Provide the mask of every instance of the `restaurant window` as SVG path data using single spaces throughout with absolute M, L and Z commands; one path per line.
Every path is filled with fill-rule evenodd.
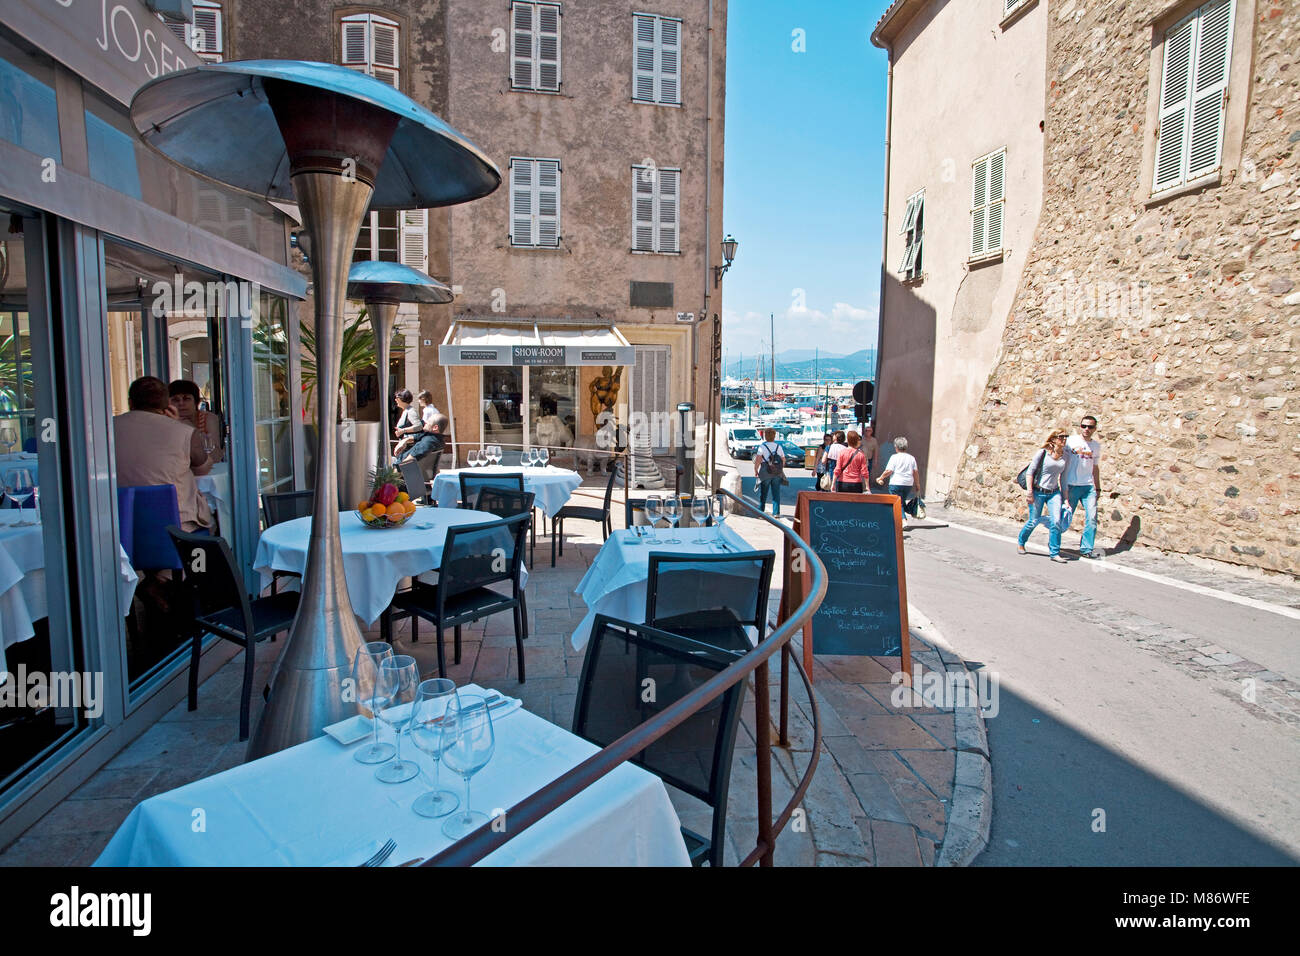
M 260 492 L 293 490 L 292 424 L 289 393 L 288 304 L 284 298 L 263 292 L 257 301 L 253 318 L 254 394 L 256 443 L 258 462 L 258 483 Z
M 54 66 L 47 58 L 27 52 L 0 36 L 0 137 L 40 157 L 51 159 L 56 165 L 62 162 L 54 81 Z
M 527 368 L 529 404 L 529 429 L 530 445 L 536 447 L 574 447 L 577 428 L 578 404 L 578 369 L 574 367 L 550 367 L 540 366 Z
M 143 199 L 137 156 L 138 137 L 135 133 L 126 114 L 105 98 L 87 89 L 84 97 L 88 160 L 90 176 L 97 182 L 138 200 Z
M 633 251 L 654 253 L 675 254 L 679 252 L 680 169 L 662 169 L 651 166 L 633 166 Z
M 1002 225 L 1005 200 L 1004 175 L 1006 152 L 1004 148 L 977 159 L 973 165 L 970 259 L 974 260 L 1000 255 L 1003 250 Z
M 511 4 L 511 85 L 513 89 L 538 92 L 558 92 L 561 80 L 561 6 L 555 3 L 515 2 Z
M 341 18 L 340 25 L 341 37 L 342 65 L 370 75 L 400 90 L 399 41 L 401 31 L 397 22 L 375 14 L 357 14 Z
M 505 366 L 498 367 L 485 366 L 482 371 L 483 443 L 500 443 L 508 450 L 518 450 L 524 444 L 524 368 Z
M 173 34 L 203 60 L 214 63 L 222 62 L 224 53 L 223 24 L 223 12 L 221 4 L 207 0 L 193 0 L 193 23 L 165 21 Z
M 510 161 L 510 231 L 509 238 L 511 246 L 555 248 L 560 245 L 561 231 L 560 219 L 561 167 L 559 159 L 540 159 L 512 157 Z
M 354 248 L 353 262 L 370 260 L 399 262 L 421 272 L 428 272 L 428 209 L 371 211 L 366 217 Z
M 634 101 L 676 106 L 681 104 L 681 38 L 682 20 L 649 14 L 635 14 L 634 19 L 634 60 L 633 97 Z

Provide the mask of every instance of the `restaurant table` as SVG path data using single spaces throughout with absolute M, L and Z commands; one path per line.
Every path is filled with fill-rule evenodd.
M 415 577 L 440 568 L 446 533 L 448 527 L 488 523 L 498 519 L 489 513 L 457 509 L 421 507 L 405 524 L 397 528 L 373 529 L 366 526 L 355 511 L 341 512 L 340 517 L 340 536 L 349 595 L 354 611 L 370 627 L 390 604 L 401 581 L 408 577 Z M 261 533 L 253 565 L 262 578 L 263 587 L 270 584 L 273 571 L 289 571 L 300 575 L 305 571 L 311 518 L 303 517 L 273 525 Z M 522 580 L 528 580 L 525 568 Z
M 98 866 L 356 866 L 371 856 L 389 838 L 397 844 L 386 865 L 427 859 L 452 844 L 441 832 L 445 818 L 425 819 L 411 810 L 414 801 L 433 786 L 432 760 L 405 740 L 402 759 L 419 761 L 423 773 L 399 785 L 375 780 L 375 767 L 356 763 L 353 752 L 370 738 L 346 747 L 325 735 L 143 801 L 133 809 L 94 864 Z M 625 866 L 689 866 L 679 820 L 660 778 L 626 762 L 482 860 L 484 865 Z M 492 715 L 496 744 L 492 760 L 471 779 L 472 808 L 489 814 L 508 809 L 599 750 L 594 745 L 525 710 L 506 707 Z M 440 785 L 465 799 L 464 781 L 443 766 Z M 196 807 L 203 809 L 207 830 L 196 830 Z M 490 693 L 475 685 L 465 685 L 460 693 Z M 384 724 L 380 737 L 393 736 Z
M 720 555 L 726 553 L 714 545 L 723 542 L 731 553 L 750 552 L 754 550 L 738 533 L 725 527 L 679 528 L 671 534 L 666 527 L 652 531 L 643 527 L 646 536 L 637 536 L 632 529 L 618 529 L 605 542 L 575 590 L 589 609 L 570 639 L 575 650 L 583 649 L 590 637 L 591 627 L 597 614 L 604 614 L 618 619 L 639 623 L 644 622 L 650 553 Z M 664 544 L 669 537 L 676 537 L 680 543 Z
M 230 484 L 229 465 L 225 461 L 214 464 L 208 474 L 196 477 L 196 484 L 199 492 L 204 495 L 213 513 L 217 518 L 220 533 L 228 539 L 233 530 L 232 506 Z
M 30 639 L 34 634 L 34 622 L 48 616 L 48 602 L 46 593 L 45 548 L 41 525 L 13 526 L 22 516 L 31 521 L 37 512 L 29 509 L 0 511 L 0 651 L 16 643 Z M 119 544 L 119 571 L 117 585 L 123 613 L 130 607 L 138 579 L 125 552 Z
M 548 465 L 544 468 L 496 466 L 447 470 L 435 475 L 432 493 L 440 508 L 456 508 L 460 501 L 459 474 L 464 473 L 476 475 L 524 475 L 524 491 L 535 494 L 535 505 L 543 510 L 547 518 L 553 518 L 567 503 L 573 491 L 581 485 L 582 477 L 575 471 Z

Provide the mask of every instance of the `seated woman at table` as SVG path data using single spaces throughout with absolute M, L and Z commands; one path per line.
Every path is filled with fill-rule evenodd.
M 195 477 L 203 467 L 211 468 L 211 456 L 205 451 L 200 433 L 192 426 L 181 421 L 169 400 L 169 387 L 160 379 L 148 376 L 133 381 L 128 390 L 128 411 L 113 418 L 117 487 L 168 485 L 175 486 L 182 530 L 190 532 L 211 528 L 212 518 L 207 501 L 198 489 Z
M 419 412 L 414 405 L 414 398 L 409 389 L 400 389 L 394 395 L 394 402 L 402 410 L 394 428 L 394 437 L 400 440 L 393 450 L 393 461 L 400 460 L 407 449 L 413 445 L 419 432 L 422 431 L 422 420 Z
M 197 384 L 192 381 L 180 379 L 172 382 L 168 387 L 170 404 L 178 419 L 196 429 L 200 434 L 208 460 L 193 471 L 197 475 L 207 475 L 211 470 L 212 466 L 224 458 L 222 422 L 218 413 L 200 409 L 201 394 Z

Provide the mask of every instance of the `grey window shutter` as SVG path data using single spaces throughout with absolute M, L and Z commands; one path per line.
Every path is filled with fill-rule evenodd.
M 634 218 L 633 235 L 633 250 L 651 252 L 655 250 L 655 187 L 656 171 L 646 167 L 633 167 L 634 188 L 633 195 Z
M 424 209 L 402 211 L 401 216 L 400 254 L 402 264 L 421 272 L 428 272 L 428 254 L 427 245 L 428 223 L 428 210 Z
M 1190 180 L 1211 173 L 1220 166 L 1224 119 L 1224 105 L 1228 82 L 1231 50 L 1233 7 L 1231 0 L 1223 0 L 1216 4 L 1208 4 L 1199 11 L 1199 26 L 1194 61 L 1194 71 L 1186 179 Z
M 222 52 L 221 13 L 217 8 L 195 6 L 194 11 L 194 19 L 192 33 L 193 39 L 192 48 L 199 54 L 218 55 Z
M 527 159 L 511 159 L 510 166 L 511 244 L 518 246 L 532 246 L 536 244 L 533 228 L 533 213 L 534 161 Z
M 658 230 L 656 251 L 661 253 L 678 252 L 680 195 L 680 170 L 659 170 L 657 177 L 657 222 Z
M 634 23 L 634 99 L 653 103 L 656 98 L 656 18 L 652 16 L 635 15 Z
M 1004 201 L 1004 177 L 1005 151 L 994 154 L 989 160 L 987 229 L 985 247 L 986 254 L 1002 249 L 1002 222 Z
M 658 22 L 659 28 L 658 57 L 658 76 L 659 88 L 656 101 L 661 103 L 676 104 L 680 102 L 681 41 L 681 23 L 675 20 L 661 18 Z
M 545 247 L 558 247 L 560 236 L 560 165 L 558 161 L 550 160 L 537 160 L 536 165 L 536 244 Z
M 177 22 L 165 21 L 167 27 L 176 38 L 183 44 L 189 47 L 188 36 L 188 24 L 181 22 Z
M 972 257 L 982 255 L 985 249 L 988 165 L 988 159 L 982 159 L 974 165 L 973 174 L 971 235 L 970 253 Z
M 511 82 L 513 87 L 523 89 L 533 89 L 534 83 L 534 3 L 516 2 L 512 4 L 512 23 Z
M 561 83 L 561 42 L 560 29 L 561 19 L 559 7 L 551 4 L 539 4 L 537 8 L 536 36 L 537 52 L 536 60 L 537 64 L 535 89 L 547 91 L 558 91 Z
M 342 53 L 343 65 L 366 72 L 369 62 L 368 22 L 363 21 L 343 21 L 342 26 Z
M 1195 14 L 1168 31 L 1165 38 L 1158 132 L 1153 180 L 1153 192 L 1174 186 L 1183 181 L 1186 129 L 1190 103 L 1191 58 L 1196 19 Z

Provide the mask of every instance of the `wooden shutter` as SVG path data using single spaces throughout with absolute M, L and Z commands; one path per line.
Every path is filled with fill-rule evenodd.
M 654 102 L 656 98 L 656 17 L 637 15 L 634 18 L 634 99 L 650 102 Z
M 213 56 L 218 55 L 222 52 L 221 13 L 220 8 L 195 6 L 193 11 L 194 17 L 191 47 L 198 53 Z
M 342 61 L 343 65 L 366 72 L 369 65 L 369 45 L 367 33 L 368 24 L 364 19 L 354 21 L 342 21 Z
M 634 183 L 633 206 L 634 215 L 633 232 L 633 249 L 637 251 L 653 252 L 655 248 L 655 199 L 657 171 L 647 167 L 635 166 L 633 170 Z
M 1196 18 L 1194 14 L 1165 34 L 1164 58 L 1153 185 L 1153 192 L 1179 184 L 1183 178 L 1187 118 L 1190 104 L 1191 58 Z
M 511 82 L 513 87 L 523 89 L 532 89 L 534 85 L 534 4 L 517 2 L 512 5 L 512 23 Z
M 1232 35 L 1233 3 L 1229 0 L 1222 0 L 1217 4 L 1208 4 L 1200 9 L 1194 62 L 1187 170 L 1185 174 L 1187 181 L 1211 173 L 1220 166 L 1224 119 L 1224 104 L 1228 82 Z
M 536 31 L 537 52 L 536 63 L 535 89 L 545 91 L 559 91 L 561 79 L 560 58 L 560 7 L 550 4 L 539 4 L 537 8 Z
M 402 211 L 401 215 L 400 238 L 400 255 L 402 264 L 421 272 L 427 273 L 428 255 L 427 245 L 428 223 L 428 211 L 424 209 Z
M 1002 233 L 1005 151 L 1000 151 L 989 158 L 987 224 L 986 238 L 984 252 L 991 253 L 1000 250 L 1003 244 Z
M 681 35 L 681 23 L 676 20 L 660 18 L 658 22 L 659 31 L 658 46 L 658 79 L 659 87 L 655 100 L 660 103 L 676 104 L 680 103 Z
M 985 249 L 988 167 L 988 158 L 975 162 L 973 170 L 972 210 L 970 256 L 975 257 L 982 255 Z
M 396 88 L 399 88 L 398 30 L 396 25 L 382 22 L 373 17 L 370 24 L 371 38 L 371 54 L 370 63 L 372 75 Z
M 679 200 L 680 170 L 659 170 L 657 177 L 657 242 L 655 252 L 666 253 L 678 251 L 679 217 L 680 204 Z
M 545 247 L 558 247 L 560 235 L 560 166 L 557 160 L 537 160 L 536 165 L 536 178 L 534 219 L 535 223 L 535 244 Z
M 669 377 L 671 366 L 671 346 L 635 346 L 635 364 L 632 369 L 632 410 L 645 415 L 650 437 L 654 447 L 661 449 L 667 446 L 661 441 L 670 437 L 662 433 L 663 426 L 671 421 L 667 416 L 669 409 Z
M 177 22 L 165 21 L 166 26 L 175 37 L 184 45 L 189 46 L 188 35 L 188 24 L 181 22 Z
M 532 246 L 537 244 L 533 229 L 534 187 L 534 160 L 516 158 L 510 161 L 510 170 L 511 244 L 517 246 Z

